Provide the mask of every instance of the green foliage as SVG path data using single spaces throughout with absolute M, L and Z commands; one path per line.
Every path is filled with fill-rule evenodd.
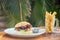
M 41 0 L 35 0 L 35 4 L 30 18 L 29 20 L 33 26 L 40 26 L 44 25 L 45 17 L 45 13 L 46 9 L 45 5 L 45 1 Z
M 30 11 L 31 11 L 30 7 L 29 0 L 6 0 L 5 3 L 6 4 L 2 4 L 4 12 L 5 12 L 7 16 L 10 16 L 7 18 L 8 22 L 8 26 L 10 27 L 14 27 L 15 24 L 22 21 L 27 21 L 26 17 L 30 15 Z
M 55 5 L 55 0 L 34 0 L 35 2 L 34 2 L 34 5 L 33 5 L 34 7 L 32 8 L 33 10 L 32 10 L 32 13 L 29 12 L 31 11 L 30 3 L 29 0 L 4 0 L 4 2 L 2 3 L 2 6 L 6 16 L 8 18 L 6 19 L 9 22 L 7 23 L 9 27 L 14 27 L 15 24 L 21 21 L 29 21 L 33 26 L 41 26 L 45 24 L 45 13 L 47 9 L 47 11 L 49 11 L 49 12 L 51 11 L 51 12 L 57 11 L 58 14 L 57 14 L 57 18 L 60 18 L 59 14 L 60 15 L 60 10 L 58 10 L 57 6 Z M 32 1 L 32 0 L 30 0 L 30 1 Z M 31 2 L 32 3 L 32 2 Z M 30 15 L 31 14 L 31 15 Z
M 47 11 L 52 12 L 56 11 L 56 9 L 55 0 L 45 0 L 46 5 L 46 9 Z

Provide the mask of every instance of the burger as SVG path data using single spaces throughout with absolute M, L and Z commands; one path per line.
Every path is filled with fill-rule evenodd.
M 29 22 L 27 22 L 23 21 L 25 22 L 20 22 L 15 25 L 15 31 L 16 29 L 17 33 L 22 34 L 31 34 L 32 32 L 32 28 L 31 30 L 32 26 Z

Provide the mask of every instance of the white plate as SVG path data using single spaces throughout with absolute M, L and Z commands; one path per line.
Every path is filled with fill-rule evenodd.
M 9 28 L 5 30 L 4 31 L 4 32 L 12 36 L 17 37 L 22 37 L 26 38 L 31 37 L 35 37 L 44 33 L 45 33 L 45 29 L 39 29 L 39 32 L 38 33 L 26 34 L 19 34 L 13 29 L 15 28 Z M 34 29 L 36 28 L 31 28 Z

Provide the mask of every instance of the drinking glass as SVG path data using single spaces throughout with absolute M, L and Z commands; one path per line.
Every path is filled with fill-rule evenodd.
M 59 21 L 56 17 L 55 20 L 55 24 L 53 32 L 56 33 L 60 33 Z

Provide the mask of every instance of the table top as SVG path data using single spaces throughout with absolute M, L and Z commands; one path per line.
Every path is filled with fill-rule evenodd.
M 60 33 L 49 33 L 51 34 L 47 33 L 49 34 L 45 33 L 43 34 L 33 38 L 19 38 L 10 36 L 3 32 L 0 32 L 0 40 L 60 40 Z

